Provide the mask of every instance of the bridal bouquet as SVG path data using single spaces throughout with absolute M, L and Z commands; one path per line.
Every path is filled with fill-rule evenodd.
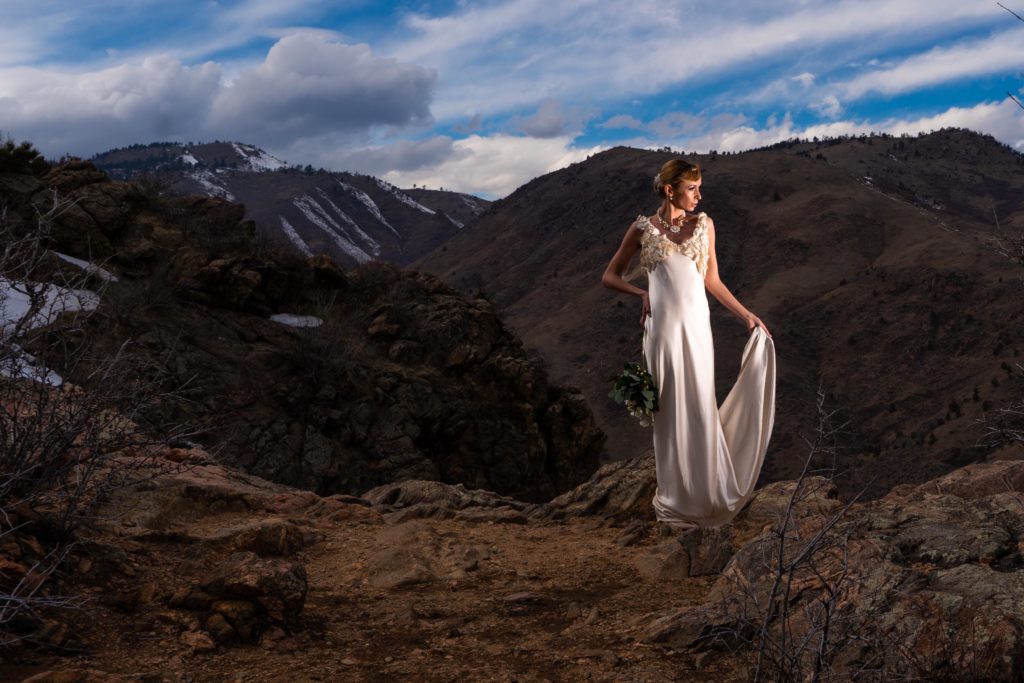
M 641 426 L 648 426 L 653 423 L 654 413 L 658 411 L 658 402 L 655 385 L 652 376 L 640 363 L 626 363 L 622 373 L 612 379 L 613 388 L 608 396 L 620 404 L 624 404 L 631 414 L 639 419 Z

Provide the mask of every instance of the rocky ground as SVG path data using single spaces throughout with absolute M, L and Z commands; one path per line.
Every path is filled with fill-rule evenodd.
M 697 603 L 710 578 L 684 582 L 660 579 L 654 566 L 637 566 L 637 559 L 673 538 L 654 533 L 653 525 L 634 527 L 631 545 L 620 545 L 623 528 L 598 517 L 576 517 L 563 521 L 529 518 L 489 493 L 483 506 L 470 505 L 458 519 L 419 518 L 453 507 L 433 504 L 405 513 L 339 496 L 323 498 L 270 484 L 211 465 L 201 465 L 126 495 L 105 511 L 112 516 L 87 544 L 77 565 L 75 589 L 86 591 L 94 600 L 57 631 L 69 653 L 38 652 L 4 669 L 11 680 L 92 680 L 56 677 L 55 671 L 90 671 L 162 681 L 393 680 L 688 680 L 695 670 L 693 655 L 642 641 L 642 617 L 651 611 Z M 216 612 L 193 590 L 225 570 L 238 584 L 247 571 L 234 564 L 245 551 L 252 573 L 263 573 L 269 592 L 288 593 L 283 577 L 303 566 L 308 585 L 301 614 L 290 624 L 267 613 L 252 617 L 248 642 L 236 630 L 219 645 Z M 252 567 L 259 558 L 278 567 Z M 523 511 L 537 507 L 512 502 Z
M 134 680 L 157 681 L 395 680 L 594 681 L 748 680 L 757 662 L 751 630 L 762 626 L 760 641 L 779 644 L 783 627 L 794 642 L 819 636 L 824 606 L 832 611 L 827 667 L 843 674 L 834 680 L 891 680 L 895 676 L 934 680 L 1015 680 L 1021 671 L 1019 602 L 1024 596 L 1020 537 L 1024 537 L 1024 461 L 975 464 L 923 485 L 902 487 L 879 500 L 846 508 L 827 479 L 771 484 L 728 526 L 681 540 L 653 523 L 648 510 L 654 470 L 650 455 L 605 466 L 587 483 L 547 503 L 535 504 L 438 482 L 412 481 L 378 487 L 361 496 L 317 496 L 226 469 L 196 450 L 168 452 L 185 467 L 123 492 L 110 501 L 76 553 L 66 590 L 91 597 L 83 609 L 59 614 L 36 635 L 50 646 L 23 652 L 0 668 L 4 680 L 67 681 Z M 790 673 L 812 671 L 816 647 L 799 653 L 787 664 L 768 651 L 761 666 L 789 666 Z M 787 530 L 783 565 L 776 563 L 780 528 Z M 778 593 L 771 588 L 777 566 L 785 567 Z

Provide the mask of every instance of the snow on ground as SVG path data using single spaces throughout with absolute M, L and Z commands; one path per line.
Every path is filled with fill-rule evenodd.
M 185 150 L 184 153 L 179 156 L 179 158 L 182 162 L 192 166 L 196 166 L 199 162 L 191 153 L 189 150 Z
M 0 333 L 5 337 L 22 330 L 48 325 L 55 321 L 59 314 L 66 311 L 94 310 L 99 302 L 99 297 L 93 292 L 87 290 L 67 289 L 45 283 L 27 283 L 0 278 Z M 32 303 L 38 302 L 34 308 Z
M 360 201 L 375 218 L 390 230 L 396 237 L 401 238 L 400 234 L 395 230 L 385 218 L 377 205 L 369 195 L 354 186 L 339 180 L 338 183 L 343 189 L 352 194 Z
M 314 255 L 306 243 L 301 237 L 290 223 L 283 216 L 279 216 L 280 223 L 285 234 L 288 238 L 299 250 L 303 255 L 309 257 Z
M 324 201 L 325 200 L 340 218 L 347 223 L 370 248 L 374 255 L 379 255 L 381 250 L 380 245 L 375 240 L 362 230 L 357 223 L 334 203 L 326 193 L 319 187 L 315 189 Z
M 317 327 L 323 325 L 323 320 L 314 316 L 306 316 L 291 314 L 274 314 L 269 317 L 270 320 L 287 326 L 304 328 Z
M 464 227 L 464 223 L 456 220 L 446 213 L 442 214 L 454 225 L 459 229 L 461 229 Z
M 375 182 L 384 190 L 394 196 L 400 201 L 405 204 L 423 212 L 432 215 L 437 213 L 433 210 L 417 202 L 411 197 L 392 185 L 378 178 L 374 178 Z
M 373 258 L 355 244 L 347 233 L 319 204 L 315 199 L 308 195 L 304 195 L 293 200 L 293 204 L 301 211 L 306 218 L 332 238 L 341 250 L 359 263 L 365 263 Z
M 204 188 L 209 196 L 220 197 L 228 201 L 234 202 L 236 199 L 232 193 L 222 186 L 218 184 L 219 180 L 216 175 L 206 170 L 200 170 L 185 174 L 186 176 L 194 180 Z
M 5 342 L 8 346 L 8 351 L 0 357 L 0 375 L 7 378 L 35 380 L 53 386 L 62 386 L 63 380 L 61 376 L 48 368 L 38 365 L 35 357 L 13 342 Z
M 0 278 L 0 333 L 9 352 L 0 355 L 0 375 L 8 377 L 33 379 L 57 386 L 62 385 L 62 378 L 54 372 L 36 365 L 36 359 L 12 340 L 31 329 L 52 324 L 62 312 L 93 310 L 99 305 L 99 297 L 92 291 L 61 288 L 53 284 L 21 282 Z
M 112 273 L 87 261 L 80 259 L 58 252 L 52 252 L 59 258 L 80 268 L 89 274 L 94 275 L 107 282 L 117 282 L 118 278 Z
M 476 198 L 469 195 L 463 194 L 458 194 L 462 200 L 474 213 L 478 215 L 484 211 L 484 207 L 481 206 L 476 200 Z
M 231 143 L 237 154 L 243 158 L 247 163 L 250 170 L 256 172 L 271 171 L 279 169 L 287 165 L 286 163 L 253 146 L 239 143 Z

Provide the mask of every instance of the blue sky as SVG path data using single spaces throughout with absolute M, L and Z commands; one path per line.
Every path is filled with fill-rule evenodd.
M 421 1 L 391 2 L 293 0 L 80 2 L 0 0 L 0 131 L 18 139 L 30 139 L 47 155 L 90 155 L 117 146 L 161 140 L 236 140 L 255 144 L 290 162 L 373 173 L 405 187 L 414 183 L 500 197 L 531 178 L 617 144 L 690 150 L 741 150 L 793 137 L 878 131 L 915 133 L 952 125 L 980 130 L 1024 152 L 1024 111 L 1005 96 L 1024 89 L 1024 24 L 993 2 L 938 0 L 768 0 L 756 4 L 737 0 L 631 0 L 627 2 L 588 0 Z M 1006 0 L 1003 4 L 1024 16 L 1024 0 Z

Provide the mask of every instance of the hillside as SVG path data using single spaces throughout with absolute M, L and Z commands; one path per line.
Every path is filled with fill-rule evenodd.
M 62 318 L 52 331 L 97 357 L 113 356 L 122 345 L 160 369 L 163 390 L 184 387 L 183 393 L 154 402 L 154 423 L 196 425 L 199 443 L 216 450 L 222 460 L 269 479 L 323 493 L 357 493 L 369 487 L 405 478 L 432 479 L 488 488 L 530 500 L 547 499 L 585 479 L 597 467 L 604 441 L 579 393 L 551 385 L 484 299 L 465 297 L 426 274 L 400 271 L 388 263 L 372 262 L 345 272 L 327 257 L 283 259 L 260 245 L 242 207 L 217 198 L 162 196 L 132 182 L 114 182 L 87 162 L 73 161 L 33 173 L 0 174 L 0 201 L 11 210 L 3 219 L 27 227 L 58 198 L 63 203 L 52 221 L 52 247 L 67 257 L 99 260 L 115 280 L 103 282 L 98 307 L 82 330 L 72 318 Z M 86 381 L 85 368 L 52 367 L 73 382 Z
M 157 143 L 113 150 L 95 156 L 91 162 L 115 179 L 128 180 L 145 174 L 158 176 L 176 191 L 222 198 L 243 203 L 263 238 L 302 255 L 327 254 L 346 267 L 377 259 L 403 266 L 442 243 L 483 211 L 490 202 L 469 195 L 435 190 L 403 191 L 373 176 L 292 166 L 249 144 L 225 142 L 201 144 Z
M 813 438 L 813 412 L 820 385 L 827 409 L 838 410 L 837 422 L 849 421 L 841 438 L 840 485 L 849 492 L 868 485 L 870 495 L 879 495 L 898 483 L 923 481 L 962 464 L 997 456 L 996 449 L 977 445 L 986 437 L 980 419 L 1012 401 L 1015 365 L 1022 362 L 1021 267 L 996 253 L 992 240 L 1024 229 L 1022 156 L 986 136 L 949 130 L 914 138 L 879 137 L 781 145 L 734 155 L 694 155 L 704 170 L 702 209 L 715 220 L 722 277 L 739 299 L 764 320 L 774 335 L 779 365 L 776 427 L 762 476 L 769 480 L 794 476 L 804 438 Z M 641 354 L 638 301 L 600 287 L 600 275 L 635 215 L 657 210 L 649 179 L 672 154 L 617 147 L 532 181 L 494 205 L 474 223 L 415 264 L 468 291 L 485 290 L 556 380 L 581 387 L 607 436 L 612 458 L 630 457 L 648 446 L 651 436 L 608 398 L 608 378 Z M 720 400 L 735 377 L 746 333 L 742 325 L 712 300 Z M 994 226 L 993 213 L 999 216 L 1002 233 Z

